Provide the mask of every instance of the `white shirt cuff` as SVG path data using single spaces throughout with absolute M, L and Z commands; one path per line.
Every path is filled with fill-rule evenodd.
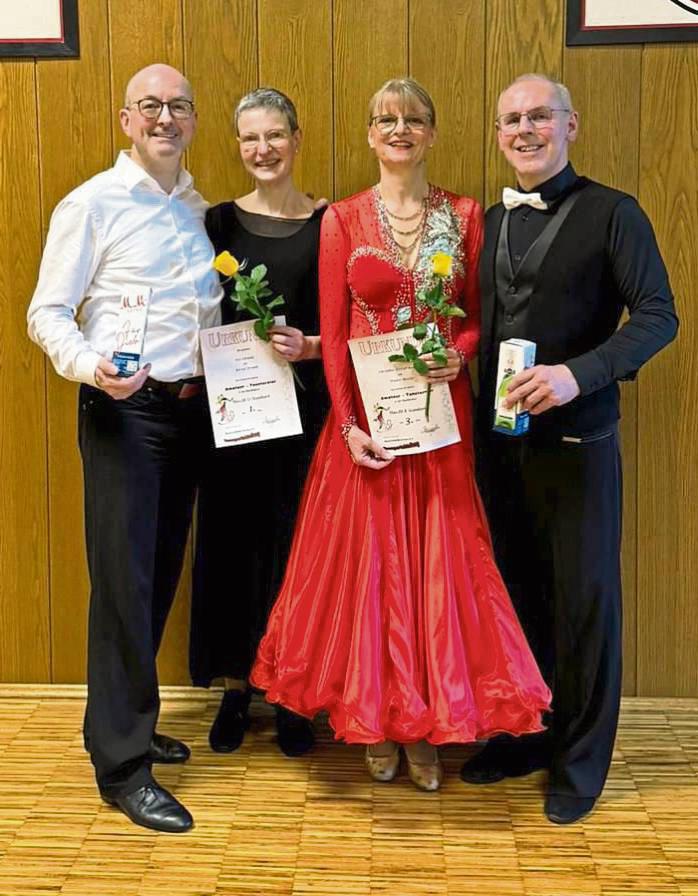
M 75 380 L 92 386 L 96 386 L 95 376 L 97 365 L 102 356 L 97 352 L 90 350 L 86 350 L 79 353 L 75 360 L 74 364 Z

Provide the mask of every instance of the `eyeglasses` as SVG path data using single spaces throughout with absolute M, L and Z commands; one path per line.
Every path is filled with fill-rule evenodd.
M 431 120 L 427 117 L 416 115 L 401 116 L 387 115 L 372 116 L 368 125 L 374 124 L 379 132 L 384 135 L 389 135 L 396 129 L 400 120 L 402 120 L 404 127 L 412 131 L 419 132 L 423 131 L 431 125 Z
M 191 118 L 194 111 L 194 102 L 183 98 L 177 98 L 170 101 L 162 101 L 153 97 L 148 97 L 132 102 L 129 107 L 136 105 L 140 113 L 143 117 L 149 120 L 157 120 L 166 105 L 172 118 L 182 120 Z
M 545 106 L 540 106 L 522 113 L 515 112 L 505 113 L 497 117 L 495 120 L 497 128 L 506 134 L 512 134 L 517 132 L 521 125 L 521 121 L 524 116 L 535 129 L 542 129 L 551 125 L 553 121 L 554 113 L 559 112 L 571 113 L 571 110 L 566 108 L 553 108 Z
M 244 134 L 237 138 L 240 145 L 244 150 L 250 150 L 255 149 L 262 142 L 276 149 L 281 146 L 290 139 L 290 133 L 280 130 L 278 131 L 271 131 L 264 135 Z

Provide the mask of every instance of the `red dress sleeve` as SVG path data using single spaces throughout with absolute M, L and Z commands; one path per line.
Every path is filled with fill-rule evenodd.
M 336 210 L 331 206 L 322 218 L 319 254 L 319 296 L 321 345 L 325 375 L 335 416 L 340 426 L 347 427 L 356 422 L 352 367 L 347 341 L 350 335 L 350 293 L 347 281 L 347 264 L 350 253 L 350 239 Z
M 467 206 L 460 205 L 456 210 L 460 217 L 467 216 L 463 223 L 465 235 L 464 255 L 465 273 L 465 281 L 462 300 L 462 305 L 467 315 L 465 319 L 456 319 L 462 321 L 454 341 L 454 347 L 467 362 L 476 356 L 480 334 L 480 297 L 479 274 L 479 259 L 483 241 L 484 217 L 482 208 L 478 203 L 468 200 Z

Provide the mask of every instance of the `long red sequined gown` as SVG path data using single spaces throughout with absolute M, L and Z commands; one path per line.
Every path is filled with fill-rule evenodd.
M 259 649 L 250 679 L 267 697 L 308 718 L 325 709 L 338 739 L 356 743 L 376 743 L 388 738 L 405 744 L 424 738 L 433 743 L 470 742 L 504 732 L 517 735 L 542 730 L 541 713 L 549 707 L 550 692 L 542 680 L 493 559 L 489 530 L 474 479 L 470 384 L 466 368 L 451 386 L 462 442 L 429 453 L 398 457 L 380 472 L 355 465 L 350 458 L 341 426 L 354 420 L 369 432 L 347 345 L 348 338 L 393 331 L 409 310 L 415 323 L 427 315 L 415 292 L 429 275 L 431 255 L 441 250 L 454 256 L 453 270 L 444 287 L 467 312 L 467 317 L 440 321 L 440 329 L 467 360 L 475 355 L 479 332 L 478 258 L 482 234 L 482 211 L 475 201 L 430 187 L 426 226 L 414 271 L 405 268 L 393 240 L 377 187 L 332 205 L 323 218 L 320 251 L 320 305 L 323 357 L 332 406 L 310 467 L 285 577 Z

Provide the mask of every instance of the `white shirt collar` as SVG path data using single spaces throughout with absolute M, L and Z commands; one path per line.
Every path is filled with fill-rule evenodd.
M 113 169 L 123 181 L 129 191 L 142 184 L 157 191 L 164 192 L 156 180 L 142 167 L 132 160 L 129 150 L 121 150 L 118 155 Z M 182 168 L 179 172 L 172 195 L 182 193 L 192 185 L 193 179 L 189 172 Z

